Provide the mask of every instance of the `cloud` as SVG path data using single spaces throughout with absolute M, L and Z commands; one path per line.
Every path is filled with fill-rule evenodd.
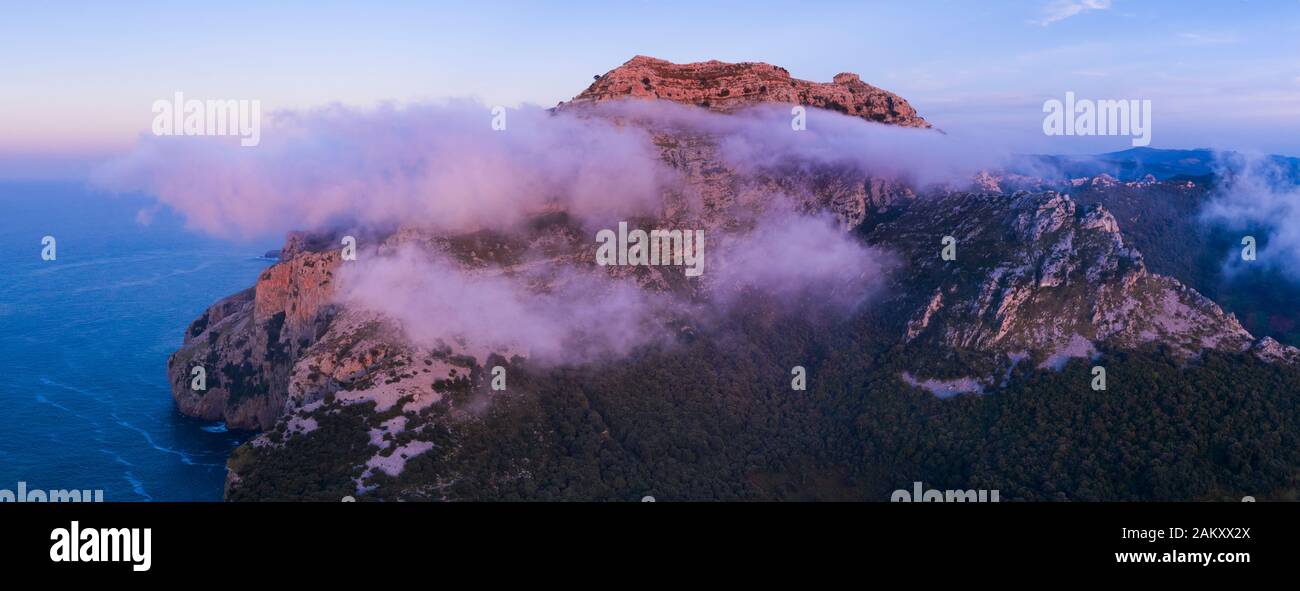
M 1054 0 L 1043 7 L 1041 18 L 1030 21 L 1031 23 L 1046 26 L 1072 17 L 1087 11 L 1096 10 L 1107 10 L 1111 8 L 1112 0 Z
M 474 101 L 361 110 L 337 106 L 309 111 L 278 113 L 263 129 L 261 145 L 249 149 L 215 138 L 143 137 L 133 151 L 97 172 L 97 181 L 108 188 L 148 192 L 181 214 L 191 228 L 226 238 L 260 237 L 292 230 L 362 229 L 382 238 L 399 228 L 418 228 L 424 236 L 457 236 L 486 231 L 524 241 L 526 265 L 473 267 L 437 248 L 386 245 L 345 266 L 339 276 L 339 301 L 392 318 L 409 338 L 432 347 L 460 342 L 476 351 L 506 350 L 546 363 L 578 363 L 626 355 L 639 348 L 673 343 L 682 322 L 708 325 L 756 297 L 802 314 L 815 310 L 849 314 L 883 287 L 893 259 L 839 227 L 833 215 L 805 210 L 813 183 L 746 186 L 762 193 L 761 207 L 707 227 L 704 277 L 683 279 L 688 287 L 665 287 L 635 273 L 596 265 L 596 232 L 627 220 L 693 220 L 708 190 L 739 191 L 734 185 L 719 190 L 688 181 L 684 174 L 711 175 L 721 166 L 743 178 L 824 178 L 799 172 L 850 171 L 845 178 L 886 177 L 918 185 L 970 179 L 977 170 L 995 167 L 1001 152 L 982 138 L 963 139 L 932 130 L 898 128 L 826 111 L 808 110 L 807 130 L 793 131 L 789 105 L 767 105 L 727 115 L 660 101 L 624 101 L 555 112 L 530 106 L 507 111 L 505 131 L 493 131 L 491 109 Z M 569 232 L 586 233 L 586 246 L 535 242 L 524 222 L 556 209 L 568 212 Z M 670 196 L 686 197 L 689 216 L 666 215 Z M 741 196 L 712 195 L 728 204 Z M 678 150 L 663 150 L 665 143 L 682 142 Z M 691 143 L 708 137 L 707 147 Z
M 734 302 L 749 292 L 757 291 L 792 303 L 813 295 L 816 301 L 842 311 L 853 309 L 883 288 L 882 280 L 897 261 L 889 253 L 869 247 L 839 231 L 832 215 L 800 215 L 787 211 L 771 211 L 751 231 L 737 237 L 725 237 L 712 261 L 713 275 L 709 278 L 714 286 L 714 298 L 723 303 Z
M 1178 37 L 1187 41 L 1195 45 L 1221 45 L 1238 43 L 1240 39 L 1236 34 L 1225 32 L 1183 32 L 1178 34 Z
M 658 319 L 669 304 L 668 296 L 639 288 L 629 281 L 613 280 L 588 268 L 553 269 L 552 288 L 542 292 L 531 287 L 528 276 L 514 276 L 491 271 L 468 271 L 446 257 L 407 246 L 395 253 L 363 264 L 345 266 L 341 272 L 339 300 L 351 306 L 378 312 L 396 321 L 411 340 L 432 347 L 462 342 L 475 350 L 516 352 L 543 363 L 581 362 L 624 356 L 639 347 L 668 341 L 669 332 Z
M 559 206 L 596 214 L 627 216 L 658 203 L 665 168 L 658 163 L 646 133 L 638 128 L 618 127 L 608 121 L 552 115 L 539 107 L 528 107 L 508 112 L 506 131 L 491 130 L 491 109 L 475 102 L 461 102 L 361 110 L 337 106 L 310 111 L 279 113 L 264 130 L 261 145 L 247 149 L 208 137 L 142 137 L 132 152 L 95 172 L 94 181 L 107 189 L 147 192 L 181 213 L 190 228 L 230 239 L 281 235 L 288 230 L 326 228 L 342 224 L 381 228 L 414 221 L 436 229 L 505 228 L 545 206 Z
M 519 354 L 541 364 L 576 364 L 620 358 L 645 347 L 672 345 L 681 326 L 715 326 L 732 310 L 758 297 L 791 312 L 849 314 L 883 289 L 893 257 L 838 229 L 830 216 L 806 216 L 786 209 L 769 212 L 755 228 L 741 232 L 716 231 L 705 235 L 710 253 L 704 276 L 690 281 L 702 282 L 701 296 L 642 288 L 632 276 L 612 277 L 591 258 L 530 266 L 522 272 L 505 272 L 500 268 L 468 269 L 445 255 L 407 246 L 387 255 L 367 254 L 365 264 L 346 264 L 339 273 L 339 300 L 351 308 L 374 311 L 396 322 L 408 338 L 429 348 L 453 347 L 480 357 L 490 351 Z
M 670 103 L 643 101 L 620 101 L 603 105 L 604 113 L 643 121 L 655 129 L 683 129 L 707 133 L 718 138 L 718 155 L 738 172 L 787 171 L 792 167 L 832 166 L 853 168 L 873 176 L 896 179 L 918 187 L 934 184 L 969 181 L 978 171 L 998 166 L 1013 157 L 1011 149 L 987 136 L 955 136 L 931 129 L 908 128 L 871 122 L 831 111 L 808 109 L 806 130 L 791 131 L 791 105 L 760 104 L 734 114 L 722 115 L 698 108 Z
M 1263 231 L 1263 235 L 1256 235 L 1257 261 L 1244 261 L 1235 247 L 1224 265 L 1229 272 L 1239 270 L 1246 264 L 1258 264 L 1281 271 L 1296 281 L 1300 281 L 1300 164 L 1293 160 L 1232 152 L 1216 154 L 1216 171 L 1222 181 L 1204 210 L 1203 217 L 1209 221 L 1243 233 Z
M 665 193 L 681 187 L 681 171 L 664 163 L 648 129 L 682 129 L 719 136 L 719 156 L 738 170 L 818 164 L 854 166 L 878 176 L 902 178 L 920 185 L 971 177 L 976 171 L 996 165 L 1006 154 L 983 138 L 957 138 L 937 132 L 876 124 L 828 111 L 809 110 L 807 131 L 792 132 L 789 106 L 763 106 L 728 115 L 662 101 L 615 101 L 590 110 L 553 112 L 532 106 L 507 111 L 506 131 L 491 130 L 491 108 L 474 101 L 358 109 L 336 106 L 302 112 L 278 112 L 264 127 L 260 146 L 245 148 L 221 138 L 142 136 L 132 151 L 95 171 L 93 182 L 108 190 L 148 192 L 182 215 L 189 228 L 225 238 L 253 238 L 280 235 L 287 231 L 360 226 L 382 230 L 413 223 L 440 230 L 505 229 L 543 209 L 558 208 L 602 224 L 657 210 Z M 628 117 L 648 122 L 646 126 L 622 124 Z

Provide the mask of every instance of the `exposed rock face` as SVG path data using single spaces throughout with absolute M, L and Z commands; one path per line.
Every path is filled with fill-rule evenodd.
M 758 103 L 783 103 L 804 105 L 831 110 L 872 121 L 908 127 L 931 127 L 906 100 L 892 93 L 862 82 L 856 73 L 838 73 L 831 83 L 819 83 L 792 78 L 785 68 L 758 62 L 729 63 L 717 61 L 680 64 L 645 56 L 636 56 L 621 66 L 599 77 L 591 86 L 567 103 L 561 103 L 560 108 L 612 99 L 627 98 L 659 99 L 701 106 L 717 112 L 728 112 Z
M 1276 362 L 1296 364 L 1300 364 L 1300 349 L 1290 346 L 1284 345 L 1271 337 L 1262 337 L 1253 347 L 1252 352 L 1261 359 L 1271 362 Z
M 190 325 L 181 348 L 169 358 L 168 371 L 178 409 L 186 414 L 208 420 L 224 420 L 230 427 L 240 429 L 265 429 L 273 425 L 282 412 L 287 395 L 288 377 L 294 361 L 328 326 L 333 288 L 332 275 L 339 262 L 339 251 L 306 252 L 292 235 L 281 255 L 285 259 L 263 272 L 255 287 L 221 300 Z M 206 374 L 206 390 L 192 390 L 192 373 L 195 367 L 203 367 Z
M 1049 192 L 1037 194 L 1021 193 L 1011 196 L 955 194 L 918 199 L 898 219 L 877 226 L 872 237 L 905 253 L 910 260 L 901 286 L 928 297 L 907 323 L 905 340 L 928 339 L 940 346 L 974 350 L 1029 353 L 1044 361 L 1091 354 L 1100 343 L 1123 349 L 1161 344 L 1188 358 L 1206 349 L 1241 351 L 1250 348 L 1253 338 L 1232 315 L 1175 279 L 1149 273 L 1139 252 L 1126 245 L 1114 218 L 1104 207 L 1080 208 L 1067 196 Z M 939 254 L 943 234 L 956 238 L 956 260 L 944 261 Z
M 862 169 L 830 166 L 813 162 L 791 161 L 782 166 L 757 170 L 752 174 L 740 174 L 718 155 L 716 138 L 706 135 L 679 132 L 655 134 L 654 140 L 661 153 L 661 159 L 681 174 L 685 185 L 701 205 L 698 211 L 691 211 L 682 200 L 670 195 L 661 218 L 684 221 L 709 229 L 734 223 L 745 214 L 756 215 L 768 209 L 774 200 L 789 197 L 799 200 L 798 206 L 807 211 L 826 211 L 834 214 L 845 231 L 858 227 L 873 213 L 881 213 L 906 203 L 917 196 L 912 188 L 894 179 L 874 176 Z

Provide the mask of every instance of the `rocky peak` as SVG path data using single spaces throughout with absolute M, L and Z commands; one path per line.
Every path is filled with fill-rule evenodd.
M 999 183 L 999 179 L 995 176 L 987 171 L 980 170 L 977 174 L 973 183 L 974 187 L 982 192 L 995 193 L 1002 193 L 1003 191 Z
M 277 256 L 282 260 L 289 260 L 301 253 L 320 251 L 334 246 L 338 241 L 338 237 L 332 233 L 324 232 L 291 231 L 287 233 L 285 242 Z
M 1265 361 L 1289 363 L 1293 364 L 1300 363 L 1300 349 L 1285 345 L 1270 337 L 1264 337 L 1255 343 L 1252 349 L 1257 356 Z
M 1102 342 L 1119 348 L 1139 348 L 1154 344 L 1166 345 L 1179 355 L 1190 359 L 1206 349 L 1238 352 L 1248 349 L 1254 339 L 1236 320 L 1208 299 L 1174 279 L 1149 272 L 1139 251 L 1125 244 L 1115 217 L 1102 206 L 1081 207 L 1066 195 L 1046 192 L 998 196 L 959 193 L 917 200 L 898 218 L 873 229 L 871 241 L 896 247 L 911 262 L 900 283 L 911 291 L 908 307 L 916 310 L 906 324 L 904 341 L 925 340 L 947 347 L 1000 352 L 1025 352 L 1044 364 L 1055 365 L 1069 357 L 1090 356 Z M 958 242 L 956 261 L 942 261 L 938 256 L 936 231 L 950 232 Z
M 1119 180 L 1106 173 L 1102 173 L 1093 178 L 1090 182 L 1091 187 L 1111 187 L 1119 184 Z
M 582 104 L 629 97 L 667 100 L 700 106 L 718 112 L 728 112 L 759 103 L 778 103 L 797 104 L 832 110 L 871 121 L 910 127 L 931 127 L 906 100 L 894 94 L 863 82 L 857 74 L 845 72 L 836 75 L 831 83 L 820 83 L 793 78 L 786 69 L 761 62 L 728 63 L 714 60 L 703 62 L 680 64 L 645 56 L 636 56 L 622 65 L 597 78 L 595 82 L 572 100 L 556 107 L 562 109 Z

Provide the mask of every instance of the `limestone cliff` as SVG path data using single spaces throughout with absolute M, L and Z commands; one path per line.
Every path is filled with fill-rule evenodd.
M 303 251 L 303 234 L 292 234 L 281 254 L 282 260 L 264 271 L 253 288 L 231 296 L 213 305 L 188 327 L 182 347 L 168 360 L 168 372 L 177 406 L 183 413 L 208 420 L 223 420 L 233 429 L 263 429 L 271 427 L 281 414 L 287 396 L 288 378 L 294 362 L 328 325 L 332 310 L 330 303 L 333 292 L 332 276 L 340 257 L 338 250 L 315 252 Z M 202 367 L 206 375 L 206 390 L 192 389 L 192 373 L 195 367 Z
M 928 340 L 941 347 L 1034 354 L 1042 361 L 1059 362 L 1067 357 L 1087 357 L 1101 342 L 1121 349 L 1161 344 L 1188 358 L 1206 349 L 1241 351 L 1251 347 L 1253 338 L 1234 317 L 1178 280 L 1148 272 L 1141 253 L 1126 244 L 1116 220 L 1102 205 L 1083 209 L 1067 196 L 1050 192 L 1007 195 L 957 193 L 918 200 L 902 216 L 874 228 L 872 238 L 892 245 L 907 258 L 900 284 L 927 297 L 910 318 L 904 340 Z M 955 256 L 949 261 L 939 256 L 945 235 L 955 239 Z
M 758 62 L 728 63 L 714 60 L 696 63 L 678 64 L 646 56 L 637 56 L 596 79 L 594 83 L 567 103 L 560 103 L 559 108 L 570 108 L 587 103 L 624 98 L 657 99 L 695 105 L 719 112 L 728 112 L 759 103 L 783 103 L 810 106 L 839 112 L 871 121 L 907 127 L 931 127 L 905 99 L 864 82 L 855 73 L 838 73 L 831 83 L 819 83 L 793 78 L 785 68 Z

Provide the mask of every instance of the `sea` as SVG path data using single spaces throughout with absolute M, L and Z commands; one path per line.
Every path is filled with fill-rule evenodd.
M 166 374 L 167 357 L 180 346 L 186 326 L 219 298 L 253 285 L 259 273 L 274 261 L 261 256 L 278 245 L 273 242 L 237 242 L 215 239 L 186 228 L 182 219 L 145 195 L 114 195 L 77 182 L 0 181 L 0 490 L 18 491 L 20 481 L 27 490 L 102 490 L 105 501 L 218 501 L 222 496 L 226 458 L 251 434 L 229 430 L 220 422 L 201 421 L 181 415 L 174 406 Z M 45 260 L 47 237 L 53 237 L 54 260 Z

